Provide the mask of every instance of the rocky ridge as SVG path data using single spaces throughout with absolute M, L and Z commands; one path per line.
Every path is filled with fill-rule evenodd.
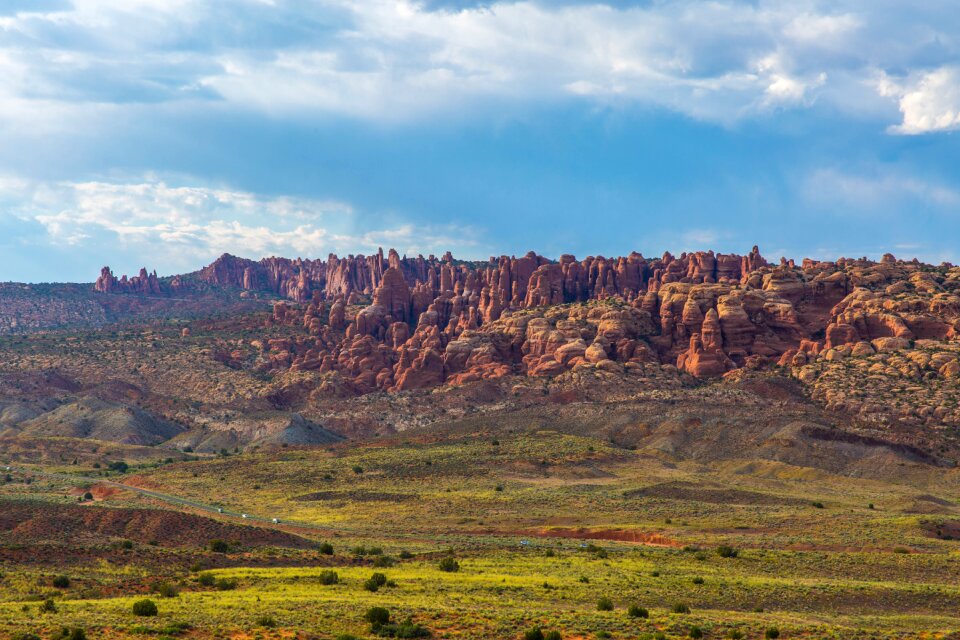
M 408 391 L 510 376 L 553 377 L 572 371 L 597 370 L 616 375 L 650 376 L 657 372 L 708 379 L 744 370 L 785 367 L 808 385 L 845 357 L 884 361 L 870 373 L 955 381 L 960 375 L 960 362 L 953 348 L 960 333 L 960 268 L 947 264 L 935 266 L 885 256 L 880 261 L 841 258 L 835 261 L 767 262 L 756 247 L 746 255 L 701 252 L 648 259 L 637 253 L 615 258 L 562 256 L 557 262 L 532 253 L 518 258 L 504 256 L 484 262 L 457 262 L 452 256 L 405 258 L 394 252 L 317 261 L 270 258 L 256 262 L 226 255 L 197 273 L 206 286 L 235 287 L 244 292 L 270 292 L 281 298 L 264 321 L 271 337 L 217 345 L 212 355 L 227 366 L 273 374 L 296 374 L 298 390 L 316 397 L 348 397 L 378 391 Z M 158 280 L 151 275 L 117 280 L 105 268 L 97 289 L 125 282 L 135 293 L 164 295 L 182 278 Z

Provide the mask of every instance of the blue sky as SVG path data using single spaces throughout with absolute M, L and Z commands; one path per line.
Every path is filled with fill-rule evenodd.
M 713 249 L 744 252 L 757 243 L 768 257 L 915 256 L 931 262 L 960 261 L 960 19 L 954 0 L 926 0 L 920 5 L 889 0 L 783 1 L 514 2 L 335 0 L 3 0 L 0 11 L 0 280 L 91 281 L 104 263 L 129 274 L 144 265 L 166 274 L 194 270 L 225 251 L 250 257 L 372 253 L 380 245 L 412 254 L 446 251 L 469 259 L 535 250 L 553 257 Z

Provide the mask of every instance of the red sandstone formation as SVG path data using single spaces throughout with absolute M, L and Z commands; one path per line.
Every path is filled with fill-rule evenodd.
M 141 268 L 139 275 L 129 278 L 124 274 L 118 281 L 108 266 L 101 269 L 101 274 L 95 284 L 95 290 L 104 293 L 137 293 L 151 295 L 160 295 L 161 287 L 156 272 L 148 274 L 146 268 Z
M 411 390 L 517 374 L 548 377 L 586 368 L 630 375 L 650 367 L 673 367 L 696 377 L 719 376 L 735 368 L 770 365 L 797 366 L 838 347 L 857 353 L 901 348 L 916 339 L 951 340 L 960 333 L 960 271 L 953 269 L 949 280 L 887 255 L 879 262 L 841 258 L 835 262 L 804 260 L 800 266 L 783 258 L 777 266 L 766 263 L 755 246 L 746 256 L 701 252 L 648 259 L 637 253 L 618 258 L 561 256 L 556 263 L 531 252 L 519 258 L 503 256 L 483 262 L 456 262 L 451 255 L 407 258 L 391 250 L 388 255 L 329 257 L 326 261 L 268 258 L 257 262 L 225 255 L 196 274 L 162 283 L 152 274 L 117 280 L 106 267 L 95 285 L 99 292 L 159 294 L 186 287 L 185 282 L 271 293 L 289 301 L 277 303 L 267 323 L 290 329 L 290 338 L 264 341 L 258 367 L 266 371 L 309 371 L 320 377 L 316 393 L 363 393 L 379 390 Z

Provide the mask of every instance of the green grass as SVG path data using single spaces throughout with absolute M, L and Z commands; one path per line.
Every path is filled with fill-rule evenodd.
M 297 448 L 170 464 L 145 470 L 136 482 L 176 495 L 255 514 L 311 523 L 327 529 L 291 529 L 315 540 L 332 542 L 336 553 L 330 557 L 315 550 L 249 549 L 214 555 L 204 541 L 192 549 L 136 548 L 125 556 L 83 560 L 70 567 L 5 566 L 0 585 L 0 637 L 24 630 L 48 631 L 79 625 L 115 638 L 153 637 L 176 621 L 190 624 L 190 638 L 281 638 L 296 629 L 322 639 L 344 634 L 371 637 L 362 615 L 370 606 L 387 606 L 396 621 L 410 616 L 442 638 L 517 638 L 534 626 L 561 631 L 563 638 L 634 638 L 661 631 L 671 638 L 686 637 L 692 625 L 702 629 L 706 638 L 722 638 L 735 629 L 754 639 L 773 626 L 786 638 L 914 638 L 917 630 L 945 633 L 960 630 L 960 587 L 956 580 L 960 543 L 925 537 L 918 516 L 904 507 L 921 491 L 904 484 L 851 479 L 777 463 L 704 465 L 673 463 L 589 438 L 542 432 L 498 435 L 496 447 L 485 434 L 440 443 L 399 438 L 377 444 L 306 450 Z M 146 621 L 132 616 L 131 605 L 161 579 L 180 586 L 177 598 L 157 598 L 160 616 Z M 0 495 L 61 500 L 68 481 L 0 486 Z M 584 541 L 568 537 L 583 528 L 602 535 L 635 532 L 660 535 L 668 546 L 648 546 L 607 539 Z M 232 565 L 207 571 L 218 579 L 237 580 L 236 590 L 201 586 L 188 565 L 221 562 Z M 37 616 L 38 599 L 55 591 L 48 581 L 57 574 L 69 575 L 72 585 L 55 596 L 58 612 Z M 354 556 L 351 547 L 380 547 L 395 563 L 375 569 L 375 556 Z M 170 507 L 140 496 L 120 495 L 110 505 Z M 376 570 L 396 584 L 370 592 L 362 586 Z M 460 571 L 442 572 L 437 565 L 453 549 Z M 678 499 L 656 489 L 679 484 L 688 492 Z M 628 615 L 630 604 L 649 609 L 648 620 Z M 323 584 L 321 573 L 333 569 L 340 575 L 338 584 Z M 737 557 L 721 557 L 715 549 L 722 544 L 737 549 Z M 613 601 L 614 611 L 598 611 L 596 602 L 605 596 Z M 689 605 L 690 614 L 669 613 L 677 602 Z M 923 492 L 950 493 L 947 486 L 923 488 Z M 715 491 L 739 490 L 732 502 Z M 268 629 L 257 622 L 268 616 L 277 623 Z M 296 498 L 320 492 L 322 499 L 304 501 Z

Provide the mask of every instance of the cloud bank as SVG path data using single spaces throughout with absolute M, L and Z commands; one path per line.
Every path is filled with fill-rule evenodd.
M 384 245 L 412 254 L 440 253 L 452 248 L 471 254 L 478 250 L 478 231 L 449 225 L 443 227 L 423 226 L 395 219 L 380 227 L 358 220 L 352 206 L 342 202 L 283 197 L 265 197 L 241 191 L 191 186 L 172 186 L 155 178 L 130 182 L 37 183 L 10 177 L 0 178 L 1 203 L 20 221 L 41 227 L 41 242 L 80 251 L 91 249 L 134 256 L 165 272 L 191 270 L 226 252 L 257 258 L 274 255 L 325 258 L 328 253 L 374 252 Z
M 134 104 L 161 106 L 185 102 L 213 109 L 249 110 L 281 117 L 312 119 L 336 117 L 391 123 L 473 113 L 482 105 L 517 105 L 581 101 L 601 106 L 637 105 L 672 111 L 700 120 L 727 124 L 785 109 L 807 109 L 819 103 L 841 111 L 888 119 L 901 110 L 901 122 L 887 122 L 892 133 L 921 134 L 960 127 L 960 75 L 957 70 L 960 18 L 949 1 L 933 0 L 909 9 L 894 1 L 860 2 L 693 0 L 624 6 L 595 3 L 498 2 L 468 7 L 401 0 L 238 0 L 228 3 L 211 0 L 74 0 L 16 9 L 0 19 L 0 122 L 33 121 L 60 122 Z

